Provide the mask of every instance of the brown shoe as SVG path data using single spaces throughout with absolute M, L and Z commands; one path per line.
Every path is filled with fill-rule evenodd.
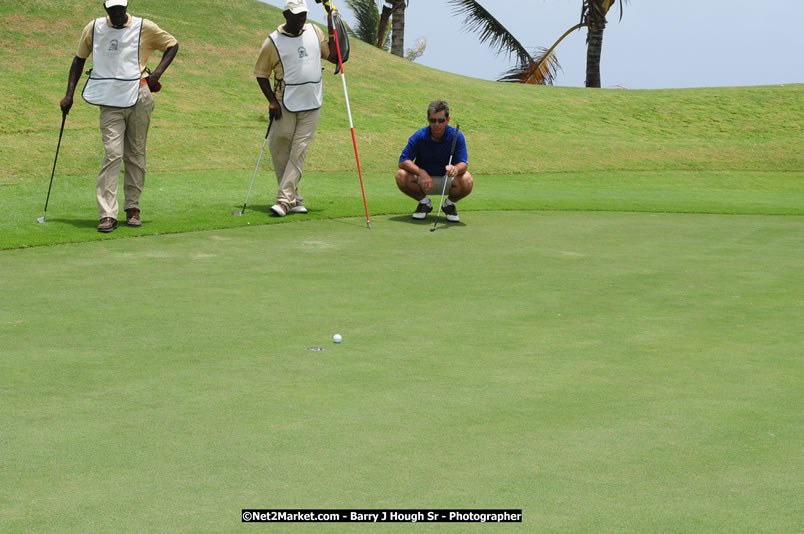
M 109 217 L 105 217 L 100 220 L 100 223 L 97 228 L 99 232 L 105 233 L 109 233 L 114 231 L 117 227 L 118 223 L 116 219 Z
M 140 227 L 142 224 L 140 217 L 140 210 L 137 208 L 126 209 L 127 219 L 126 224 L 130 227 Z

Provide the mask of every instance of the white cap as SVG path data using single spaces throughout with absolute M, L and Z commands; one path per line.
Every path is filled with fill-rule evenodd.
M 287 0 L 285 4 L 284 10 L 292 12 L 294 14 L 298 14 L 304 12 L 308 12 L 306 0 Z
M 104 7 L 109 8 L 116 6 L 122 6 L 127 7 L 128 1 L 129 0 L 105 0 Z

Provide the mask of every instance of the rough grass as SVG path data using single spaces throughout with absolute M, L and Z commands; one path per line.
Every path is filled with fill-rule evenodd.
M 367 171 L 381 172 L 391 168 L 411 130 L 422 125 L 427 103 L 437 97 L 449 100 L 454 116 L 468 136 L 472 168 L 478 174 L 521 174 L 602 170 L 802 170 L 804 163 L 801 147 L 804 106 L 804 85 L 652 91 L 600 90 L 552 87 L 529 87 L 481 81 L 426 68 L 355 41 L 346 71 L 362 163 Z M 267 106 L 251 73 L 259 46 L 281 19 L 279 10 L 253 0 L 240 2 L 139 0 L 131 11 L 153 19 L 180 39 L 181 52 L 163 80 L 166 88 L 158 95 L 149 148 L 149 169 L 160 172 L 218 168 L 250 168 L 254 162 L 254 142 L 261 137 L 267 117 Z M 58 104 L 66 85 L 67 73 L 81 26 L 99 13 L 94 3 L 42 1 L 4 4 L 0 43 L 0 57 L 5 69 L 0 85 L 4 97 L 0 111 L 0 184 L 25 179 L 40 181 L 48 179 L 60 118 Z M 317 139 L 310 150 L 309 171 L 353 171 L 354 163 L 341 83 L 329 67 L 325 74 L 326 101 Z M 59 174 L 94 176 L 101 148 L 97 132 L 97 110 L 79 100 L 70 116 Z

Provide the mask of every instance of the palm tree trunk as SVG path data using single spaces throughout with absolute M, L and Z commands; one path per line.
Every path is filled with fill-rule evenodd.
M 394 0 L 394 4 L 392 18 L 392 30 L 391 53 L 400 57 L 404 57 L 404 40 L 405 20 L 406 0 Z
M 587 52 L 586 79 L 585 83 L 586 87 L 601 88 L 600 63 L 602 51 L 603 35 L 605 28 L 605 22 L 601 21 L 590 21 L 587 40 Z
M 378 26 L 377 43 L 377 47 L 381 49 L 385 48 L 387 30 L 389 21 L 391 17 L 392 11 L 392 7 L 384 4 L 382 10 Z

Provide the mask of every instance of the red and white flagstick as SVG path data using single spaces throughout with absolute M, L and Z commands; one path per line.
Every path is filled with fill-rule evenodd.
M 367 226 L 370 230 L 371 227 L 365 192 L 360 165 L 358 152 L 348 93 L 343 64 L 337 29 L 335 29 L 334 34 L 339 64 L 343 85 L 346 103 L 354 149 L 358 172 L 361 188 L 366 216 Z M 331 10 L 335 11 L 334 5 Z

